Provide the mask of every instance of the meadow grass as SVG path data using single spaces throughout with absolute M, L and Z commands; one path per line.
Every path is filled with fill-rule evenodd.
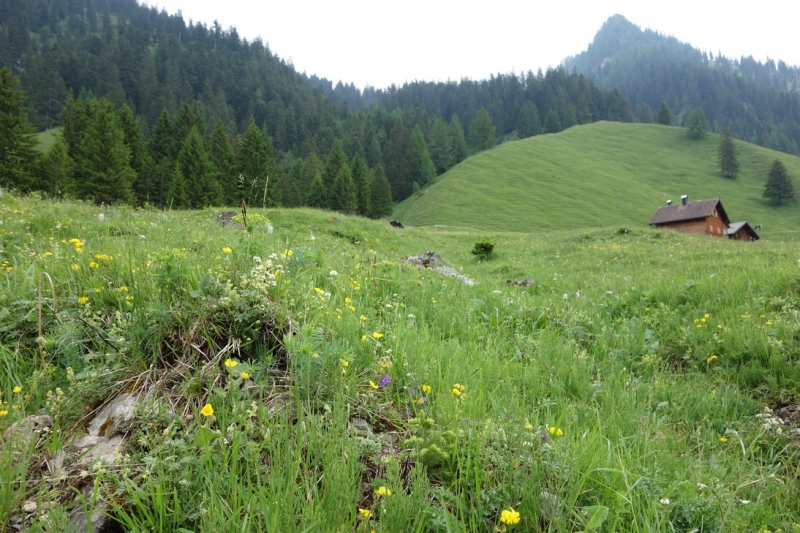
M 38 151 L 46 152 L 50 150 L 58 137 L 62 134 L 63 126 L 59 126 L 36 134 L 36 147 Z
M 393 216 L 404 224 L 532 233 L 559 229 L 618 228 L 645 229 L 656 210 L 670 199 L 677 203 L 684 193 L 692 201 L 719 197 L 732 221 L 747 220 L 751 226 L 762 224 L 761 238 L 786 240 L 800 236 L 800 204 L 793 200 L 775 208 L 762 196 L 770 165 L 779 158 L 796 181 L 800 176 L 800 158 L 735 140 L 742 171 L 733 181 L 722 176 L 717 163 L 719 135 L 709 134 L 702 140 L 694 141 L 687 138 L 685 128 L 605 122 L 573 127 L 555 135 L 542 135 L 503 144 L 467 159 L 397 206 Z
M 51 503 L 47 516 L 31 524 L 32 530 L 54 530 L 65 525 L 78 489 L 89 513 L 100 500 L 111 504 L 106 510 L 126 531 L 493 531 L 800 531 L 797 422 L 781 423 L 773 410 L 795 402 L 800 388 L 799 249 L 789 242 L 745 243 L 652 230 L 594 230 L 488 234 L 496 245 L 489 260 L 478 260 L 470 251 L 487 232 L 425 228 L 395 230 L 387 224 L 312 209 L 252 211 L 248 230 L 218 225 L 214 211 L 169 212 L 49 202 L 6 195 L 0 199 L 0 395 L 0 429 L 44 409 L 55 425 L 24 449 L 4 439 L 0 457 L 0 524 L 6 528 L 25 500 Z M 124 391 L 138 395 L 137 417 L 124 431 L 127 448 L 114 464 L 97 463 L 54 480 L 43 465 L 75 440 L 102 401 Z M 471 287 L 433 270 L 418 270 L 399 259 L 434 249 L 479 284 Z M 41 299 L 37 283 L 44 272 L 54 281 L 52 293 L 45 277 Z M 507 280 L 534 279 L 530 287 L 511 286 Z

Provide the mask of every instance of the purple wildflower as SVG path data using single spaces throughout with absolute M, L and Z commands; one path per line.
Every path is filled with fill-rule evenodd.
M 543 441 L 547 441 L 550 440 L 550 434 L 546 433 L 542 433 L 541 436 L 541 437 Z
M 378 386 L 381 388 L 383 388 L 391 382 L 391 377 L 388 373 L 379 381 Z
M 415 393 L 414 389 L 412 387 L 408 387 L 407 389 L 410 395 L 411 393 L 412 397 Z

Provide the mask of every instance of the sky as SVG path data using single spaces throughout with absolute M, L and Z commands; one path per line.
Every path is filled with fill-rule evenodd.
M 788 65 L 800 66 L 800 44 L 796 27 L 800 17 L 800 4 L 795 0 L 763 0 L 745 3 L 715 0 L 570 0 L 496 0 L 492 1 L 449 0 L 143 0 L 171 14 L 181 11 L 185 20 L 210 24 L 216 19 L 224 29 L 235 26 L 240 36 L 251 41 L 259 36 L 274 54 L 293 64 L 297 71 L 361 87 L 383 88 L 417 80 L 434 81 L 488 78 L 491 74 L 534 71 L 558 66 L 566 57 L 584 52 L 606 19 L 619 13 L 636 25 L 670 35 L 701 50 L 736 58 L 752 55 L 756 60 L 784 60 Z

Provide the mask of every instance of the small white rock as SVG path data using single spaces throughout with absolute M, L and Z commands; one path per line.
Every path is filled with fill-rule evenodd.
M 668 505 L 670 504 L 670 500 L 667 498 L 663 498 L 659 500 L 662 505 Z
M 99 213 L 101 214 L 98 214 L 98 219 L 101 223 L 102 222 L 105 220 L 105 217 L 103 213 Z

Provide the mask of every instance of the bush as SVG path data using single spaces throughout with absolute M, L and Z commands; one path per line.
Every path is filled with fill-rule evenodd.
M 494 242 L 487 238 L 476 241 L 471 252 L 471 253 L 476 256 L 480 259 L 487 259 L 491 257 L 495 244 Z

